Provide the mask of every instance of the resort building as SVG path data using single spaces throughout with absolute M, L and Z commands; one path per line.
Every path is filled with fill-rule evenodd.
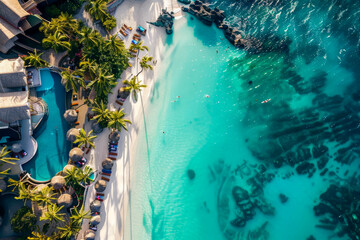
M 19 0 L 0 0 L 0 53 L 7 54 L 11 50 L 14 54 L 18 54 L 23 52 L 24 50 L 28 51 L 32 51 L 34 46 L 40 44 L 40 42 L 29 35 L 35 29 L 35 31 L 42 21 L 40 16 L 37 14 L 41 13 L 36 9 L 37 3 L 42 1 L 37 1 L 31 0 L 20 4 Z
M 8 59 L 0 61 L 0 144 L 13 145 L 17 146 L 18 151 L 14 152 L 21 155 L 21 159 L 20 164 L 29 160 L 35 155 L 37 147 L 36 141 L 32 136 L 31 113 L 29 99 L 28 83 L 31 77 L 28 74 L 24 66 L 24 61 L 20 58 L 15 59 Z

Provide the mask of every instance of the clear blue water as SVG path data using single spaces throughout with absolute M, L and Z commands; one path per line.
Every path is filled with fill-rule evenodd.
M 30 173 L 33 178 L 41 181 L 50 179 L 66 165 L 68 160 L 68 153 L 70 146 L 69 142 L 66 139 L 66 133 L 70 126 L 66 122 L 63 117 L 65 110 L 65 90 L 61 83 L 61 77 L 56 73 L 52 73 L 50 70 L 44 69 L 40 72 L 41 76 L 42 86 L 36 89 L 38 97 L 40 97 L 47 103 L 49 110 L 48 118 L 33 135 L 38 143 L 38 151 L 34 158 L 27 163 L 23 165 L 23 169 Z
M 350 234 L 347 225 L 338 220 L 350 214 L 359 214 L 359 176 L 357 172 L 359 165 L 358 127 L 360 122 L 358 112 L 360 108 L 357 81 L 359 74 L 358 68 L 359 38 L 358 26 L 359 10 L 355 1 L 221 1 L 213 3 L 225 10 L 230 22 L 239 26 L 245 35 L 257 38 L 266 49 L 258 54 L 233 48 L 215 26 L 209 27 L 187 15 L 176 22 L 174 34 L 168 38 L 160 76 L 156 84 L 146 115 L 147 131 L 142 127 L 137 155 L 133 162 L 135 168 L 131 194 L 131 209 L 126 230 L 130 239 L 173 239 L 182 240 L 215 239 L 246 239 L 293 240 L 318 239 L 350 239 L 349 235 L 339 236 L 340 228 Z M 243 212 L 236 204 L 233 194 L 234 187 L 240 187 L 249 193 L 253 211 L 245 226 L 237 227 L 231 224 L 232 220 L 240 218 Z M 341 205 L 338 215 L 325 214 L 320 216 L 315 215 L 314 207 L 321 202 L 333 208 L 337 200 Z M 304 162 L 314 164 L 312 176 L 297 173 L 296 168 Z M 325 174 L 317 166 L 320 158 L 328 161 Z M 329 193 L 327 198 L 323 194 L 332 185 L 345 189 Z M 316 146 L 325 146 L 325 153 L 319 158 L 316 150 Z M 187 174 L 188 169 L 195 170 L 196 177 L 191 181 Z M 278 194 L 286 194 L 288 202 L 282 203 Z M 327 231 L 318 225 L 334 228 Z M 267 99 L 272 99 L 266 103 L 261 103 Z M 335 222 L 330 223 L 325 218 Z

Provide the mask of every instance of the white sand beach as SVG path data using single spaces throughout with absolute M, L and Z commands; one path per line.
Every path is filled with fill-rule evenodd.
M 132 125 L 128 127 L 128 132 L 122 130 L 118 148 L 118 155 L 114 165 L 110 179 L 104 192 L 105 196 L 101 209 L 101 222 L 98 227 L 95 239 L 110 240 L 114 239 L 118 240 L 124 238 L 124 229 L 129 201 L 129 194 L 132 172 L 132 160 L 136 150 L 137 138 L 139 131 L 143 131 L 144 122 L 142 105 L 140 99 L 135 103 L 131 95 L 125 102 L 123 107 L 128 119 L 132 121 Z M 131 34 L 124 40 L 127 47 L 130 45 L 131 39 L 138 25 L 147 29 L 146 37 L 142 37 L 144 44 L 149 47 L 148 55 L 154 57 L 156 64 L 154 71 L 146 70 L 138 77 L 148 86 L 142 91 L 143 105 L 145 110 L 147 106 L 149 98 L 151 97 L 157 75 L 160 69 L 161 62 L 166 36 L 164 28 L 160 28 L 147 24 L 146 21 L 155 21 L 160 14 L 162 8 L 166 8 L 170 11 L 179 12 L 179 6 L 176 0 L 145 0 L 141 1 L 137 0 L 125 0 L 117 9 L 114 15 L 117 20 L 117 28 L 113 30 L 113 34 L 119 30 L 123 24 L 133 27 Z M 101 172 L 102 167 L 101 163 L 107 157 L 108 151 L 108 137 L 110 130 L 106 129 L 95 139 L 95 150 L 91 151 L 88 157 L 90 166 L 95 170 Z M 115 103 L 118 90 L 122 85 L 122 80 L 129 79 L 132 75 L 137 73 L 141 69 L 133 62 L 133 67 L 126 70 L 122 75 L 117 85 L 113 90 L 113 94 L 109 96 L 109 110 L 117 109 L 121 106 Z M 96 191 L 95 193 L 94 184 L 88 187 L 85 204 L 85 210 L 89 210 L 90 203 L 95 199 Z M 85 231 L 89 228 L 89 220 L 84 220 L 82 231 L 78 234 L 78 239 L 83 239 Z M 89 121 L 85 126 L 87 132 L 91 129 Z M 147 53 L 143 51 L 138 58 L 140 58 Z

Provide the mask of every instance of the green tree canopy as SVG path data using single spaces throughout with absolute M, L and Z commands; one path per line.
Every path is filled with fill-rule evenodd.
M 125 115 L 123 112 L 124 109 L 122 109 L 115 111 L 111 111 L 109 117 L 108 127 L 120 131 L 124 128 L 127 132 L 127 128 L 126 123 L 131 124 L 131 121 L 127 119 L 124 119 Z
M 144 88 L 148 85 L 142 84 L 141 85 L 141 81 L 139 81 L 137 76 L 133 76 L 130 80 L 124 80 L 123 83 L 126 87 L 125 86 L 125 90 L 134 92 L 133 93 L 133 95 L 136 102 L 137 100 L 137 93 L 141 91 L 141 88 Z
M 12 230 L 17 233 L 21 233 L 25 236 L 29 236 L 30 235 L 32 231 L 34 231 L 36 227 L 37 219 L 31 208 L 30 208 L 26 206 L 21 208 L 17 211 L 15 213 L 12 217 L 10 222 Z
M 37 51 L 37 49 L 34 49 L 34 53 L 29 53 L 29 55 L 24 57 L 25 65 L 30 66 L 32 66 L 36 68 L 47 67 L 48 65 L 48 63 L 44 60 L 41 57 L 41 56 L 43 53 L 38 54 Z
M 96 135 L 92 135 L 93 131 L 92 130 L 89 132 L 87 134 L 83 128 L 81 128 L 77 137 L 76 135 L 76 141 L 75 139 L 74 143 L 78 143 L 79 147 L 85 146 L 83 147 L 87 148 L 90 147 L 95 148 L 94 141 L 94 140 L 97 136 Z

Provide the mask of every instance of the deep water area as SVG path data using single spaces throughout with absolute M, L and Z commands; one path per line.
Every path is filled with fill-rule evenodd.
M 188 14 L 175 22 L 174 35 L 168 37 L 162 73 L 156 86 L 146 116 L 147 130 L 141 134 L 138 156 L 135 160 L 135 174 L 132 193 L 129 235 L 134 239 L 189 239 L 288 240 L 359 239 L 360 233 L 360 147 L 360 82 L 360 1 L 280 0 L 244 0 L 224 1 L 208 1 L 210 9 L 216 7 L 225 11 L 226 21 L 233 27 L 238 28 L 244 38 L 253 39 L 257 46 L 241 49 L 235 48 L 225 39 L 222 31 L 214 26 L 206 26 L 197 18 Z

